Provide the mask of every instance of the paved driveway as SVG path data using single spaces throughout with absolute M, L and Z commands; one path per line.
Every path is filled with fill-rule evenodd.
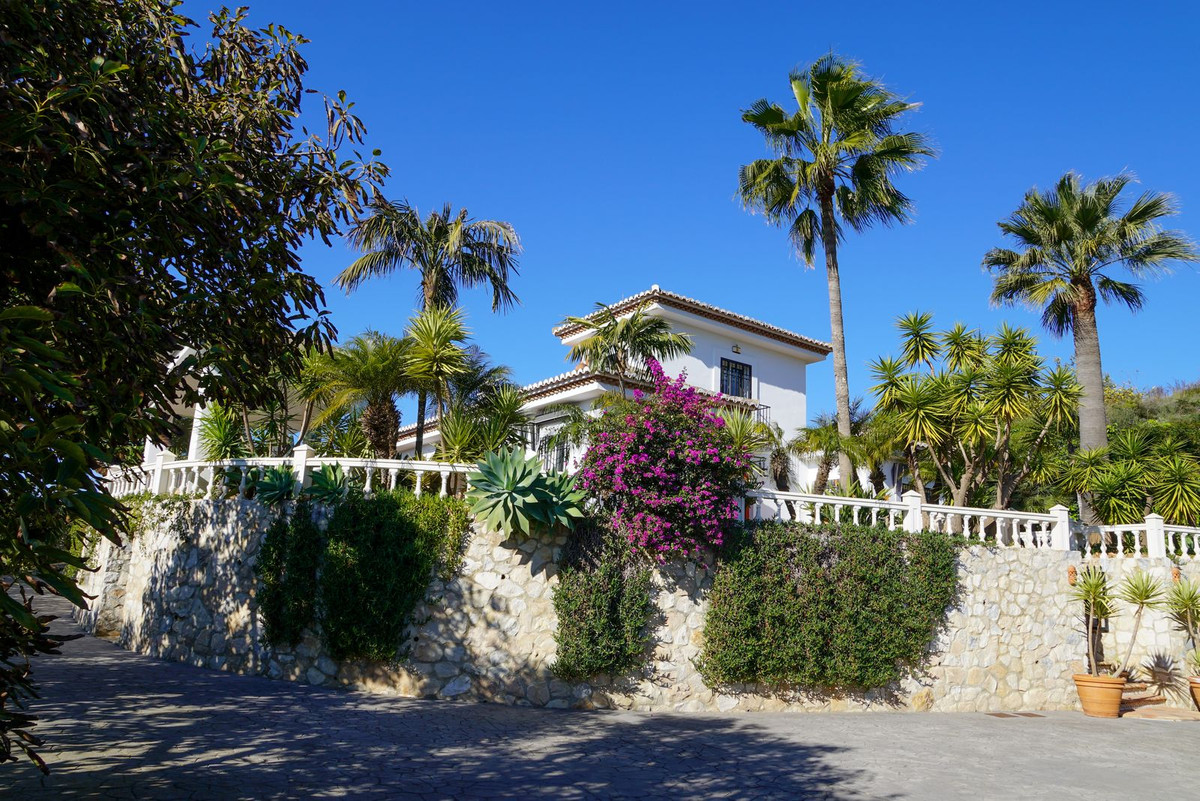
M 95 799 L 440 798 L 689 798 L 968 799 L 1071 798 L 1109 799 L 1190 798 L 1200 794 L 1200 724 L 1127 720 L 1102 722 L 1074 714 L 1000 718 L 979 714 L 658 714 L 560 711 L 381 697 L 212 672 L 128 653 L 106 642 L 87 637 L 67 643 L 62 656 L 45 659 L 37 668 L 46 698 L 37 705 L 53 773 L 45 779 L 27 764 L 0 766 L 0 797 L 18 799 Z

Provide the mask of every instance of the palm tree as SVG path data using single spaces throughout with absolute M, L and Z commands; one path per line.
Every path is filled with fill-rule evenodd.
M 314 425 L 319 426 L 352 410 L 361 409 L 359 422 L 375 458 L 394 458 L 400 417 L 396 404 L 397 397 L 413 390 L 413 382 L 408 373 L 409 356 L 412 345 L 408 340 L 395 338 L 373 331 L 369 331 L 352 339 L 348 344 L 321 358 L 311 359 L 308 363 L 311 384 L 324 400 L 325 407 L 314 419 Z
M 457 306 L 459 289 L 486 285 L 492 289 L 492 311 L 506 310 L 519 301 L 509 286 L 510 275 L 518 274 L 518 256 L 521 251 L 520 241 L 512 225 L 503 221 L 471 219 L 466 209 L 453 212 L 449 204 L 422 219 L 417 208 L 405 202 L 388 201 L 381 198 L 373 202 L 371 215 L 356 221 L 349 234 L 350 243 L 363 254 L 336 277 L 335 283 L 349 293 L 370 278 L 388 275 L 402 269 L 414 269 L 420 273 L 419 308 L 423 312 L 438 306 L 450 308 Z M 418 391 L 416 453 L 420 459 L 423 446 L 426 392 Z
M 828 414 L 820 414 L 814 420 L 814 425 L 799 430 L 797 436 L 793 441 L 792 448 L 797 456 L 818 455 L 817 473 L 811 488 L 813 494 L 824 495 L 828 487 L 828 479 L 835 461 L 842 452 L 844 440 L 839 433 L 836 418 Z
M 409 378 L 417 382 L 418 389 L 433 393 L 439 417 L 443 414 L 450 399 L 449 380 L 467 371 L 469 363 L 468 355 L 462 344 L 470 336 L 464 324 L 462 310 L 439 306 L 435 306 L 418 314 L 411 320 L 406 334 L 410 345 L 406 363 Z
M 1144 293 L 1136 284 L 1113 277 L 1112 270 L 1122 266 L 1134 278 L 1152 277 L 1168 270 L 1173 261 L 1195 261 L 1199 258 L 1192 242 L 1180 232 L 1160 229 L 1159 221 L 1178 212 L 1171 196 L 1145 191 L 1124 211 L 1118 197 L 1133 178 L 1127 175 L 1103 179 L 1083 187 L 1079 175 L 1069 172 L 1047 193 L 1031 188 L 1020 207 L 998 226 L 1002 232 L 1017 242 L 1018 249 L 994 248 L 985 255 L 983 263 L 994 275 L 993 302 L 997 304 L 1023 303 L 1043 310 L 1042 323 L 1056 337 L 1069 331 L 1073 334 L 1076 372 L 1083 391 L 1078 410 L 1080 449 L 1086 451 L 1106 446 L 1107 424 L 1103 393 L 1103 371 L 1095 312 L 1098 301 L 1119 302 L 1136 311 L 1145 303 Z M 1084 522 L 1097 522 L 1084 495 Z
M 566 317 L 564 324 L 578 325 L 591 332 L 589 336 L 572 347 L 567 358 L 575 363 L 584 363 L 593 370 L 608 372 L 616 376 L 623 395 L 627 379 L 641 373 L 649 359 L 659 360 L 689 354 L 692 348 L 692 341 L 689 335 L 673 332 L 668 321 L 637 310 L 627 316 L 618 316 L 611 307 L 598 302 L 594 313 L 586 317 Z
M 904 101 L 861 73 L 859 66 L 831 53 L 803 70 L 791 73 L 790 84 L 798 109 L 792 114 L 762 98 L 745 111 L 741 118 L 762 133 L 776 157 L 752 162 L 739 170 L 739 194 L 745 207 L 764 214 L 770 223 L 788 227 L 790 238 L 807 265 L 812 266 L 818 241 L 825 256 L 833 349 L 838 433 L 844 438 L 851 436 L 851 416 L 837 247 L 847 225 L 860 232 L 876 223 L 906 222 L 913 203 L 892 184 L 894 174 L 915 169 L 934 151 L 923 134 L 893 132 L 900 117 L 918 105 Z M 853 475 L 849 454 L 840 454 L 840 471 L 843 476 Z

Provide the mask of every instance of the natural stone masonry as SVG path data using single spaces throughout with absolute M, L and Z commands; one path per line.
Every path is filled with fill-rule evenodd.
M 1084 670 L 1085 650 L 1077 604 L 1069 599 L 1068 567 L 1083 565 L 1079 554 L 1029 549 L 970 547 L 959 559 L 960 595 L 937 639 L 926 672 L 897 686 L 864 694 L 836 695 L 820 692 L 775 692 L 759 686 L 705 687 L 694 663 L 701 650 L 711 572 L 693 563 L 672 563 L 655 572 L 654 650 L 643 675 L 570 684 L 553 678 L 556 620 L 552 601 L 562 540 L 512 539 L 477 530 L 472 533 L 461 574 L 449 581 L 432 581 L 425 601 L 415 609 L 403 660 L 393 664 L 335 661 L 323 653 L 318 632 L 309 632 L 294 650 L 266 646 L 255 600 L 254 563 L 272 512 L 252 501 L 195 501 L 148 519 L 144 530 L 122 549 L 102 544 L 94 555 L 99 569 L 85 578 L 85 589 L 98 597 L 81 622 L 97 633 L 115 634 L 124 647 L 163 658 L 206 667 L 328 686 L 350 686 L 384 694 L 481 700 L 532 706 L 687 711 L 774 710 L 867 710 L 1004 711 L 1075 708 L 1078 702 L 1070 674 Z M 1144 619 L 1134 663 L 1178 658 L 1186 641 L 1162 613 L 1150 611 Z M 1113 619 L 1104 640 L 1106 660 L 1119 661 L 1128 640 L 1132 614 Z M 1122 560 L 1107 567 L 1114 581 L 1139 566 L 1170 582 L 1167 561 Z M 1200 575 L 1194 562 L 1185 566 L 1184 575 Z

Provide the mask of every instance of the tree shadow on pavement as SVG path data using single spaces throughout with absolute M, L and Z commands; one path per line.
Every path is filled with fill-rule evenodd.
M 796 742 L 755 723 L 753 717 L 548 710 L 398 698 L 324 689 L 210 671 L 153 660 L 88 636 L 67 644 L 62 655 L 42 660 L 35 666 L 44 699 L 35 705 L 52 774 L 44 778 L 28 765 L 0 767 L 12 797 L 31 800 L 45 798 L 315 798 L 345 795 L 357 798 L 427 797 L 432 798 L 879 798 L 864 789 L 875 777 L 833 763 L 848 763 L 844 747 Z

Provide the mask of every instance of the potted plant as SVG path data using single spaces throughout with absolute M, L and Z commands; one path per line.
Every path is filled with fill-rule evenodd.
M 1114 616 L 1113 598 L 1107 575 L 1096 566 L 1089 566 L 1079 572 L 1072 595 L 1073 599 L 1082 603 L 1086 645 L 1089 673 L 1073 675 L 1084 714 L 1089 716 L 1114 718 L 1119 716 L 1122 694 L 1126 680 L 1123 676 L 1101 675 L 1097 658 L 1100 622 Z
M 1200 648 L 1197 643 L 1200 638 L 1200 582 L 1192 579 L 1173 582 L 1166 599 L 1166 606 L 1172 618 L 1187 637 L 1190 650 L 1186 657 L 1186 661 L 1190 670 L 1189 685 L 1194 702 L 1200 710 Z
M 1101 675 L 1096 655 L 1099 643 L 1099 622 L 1115 616 L 1114 598 L 1105 573 L 1095 566 L 1089 566 L 1079 573 L 1073 597 L 1083 603 L 1086 632 L 1089 673 L 1073 675 L 1084 713 L 1094 717 L 1119 717 L 1123 691 L 1127 680 L 1135 643 L 1145 611 L 1163 605 L 1165 594 L 1161 581 L 1140 570 L 1124 578 L 1114 597 L 1134 608 L 1134 614 L 1132 630 L 1124 658 L 1113 675 Z

